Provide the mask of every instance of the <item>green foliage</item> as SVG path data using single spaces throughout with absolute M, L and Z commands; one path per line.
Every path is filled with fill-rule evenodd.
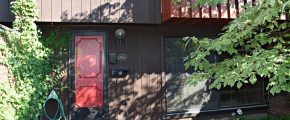
M 194 8 L 196 8 L 203 5 L 216 5 L 221 3 L 225 3 L 228 1 L 226 0 L 198 0 L 196 1 L 192 4 L 193 9 Z M 182 0 L 172 0 L 173 3 L 178 5 L 179 7 L 182 3 Z
M 67 51 L 67 44 L 70 36 L 68 33 L 64 34 L 60 34 L 58 30 L 54 31 L 47 37 L 42 37 L 41 32 L 37 29 L 37 25 L 34 23 L 37 18 L 37 9 L 35 0 L 14 0 L 12 3 L 12 11 L 16 18 L 13 24 L 13 29 L 10 31 L 5 31 L 4 35 L 6 39 L 5 45 L 1 45 L 7 59 L 0 62 L 7 66 L 11 75 L 10 78 L 10 83 L 0 83 L 0 92 L 1 96 L 0 103 L 0 120 L 11 120 L 15 119 L 24 120 L 34 120 L 38 119 L 40 109 L 42 104 L 50 90 L 63 88 L 63 86 L 59 80 L 61 78 L 66 74 L 66 70 L 61 70 L 62 61 L 62 57 Z M 12 85 L 13 81 L 15 82 L 15 86 Z
M 268 79 L 269 81 L 267 87 L 272 94 L 279 93 L 282 91 L 286 91 L 290 92 L 290 78 L 289 80 L 290 72 L 290 51 L 289 47 L 290 31 L 290 25 L 289 21 L 279 21 L 279 17 L 282 13 L 289 12 L 290 4 L 289 0 L 265 0 L 260 2 L 257 6 L 249 7 L 245 7 L 246 11 L 224 28 L 224 32 L 218 39 L 209 39 L 207 38 L 200 40 L 193 37 L 189 43 L 199 47 L 192 53 L 189 61 L 184 65 L 188 68 L 192 67 L 196 70 L 204 71 L 205 75 L 201 77 L 207 76 L 207 79 L 214 77 L 215 81 L 209 86 L 212 88 L 219 88 L 227 86 L 242 88 L 243 84 L 254 84 L 259 78 Z M 213 52 L 220 54 L 218 55 L 228 54 L 228 58 L 216 63 L 211 63 L 205 58 Z M 205 78 L 188 79 L 190 81 L 195 81 Z
M 268 115 L 270 116 L 258 117 L 251 118 L 243 117 L 239 118 L 242 120 L 289 120 L 290 118 L 290 116 L 288 115 L 284 115 L 276 116 Z
M 221 3 L 225 3 L 228 1 L 226 0 L 197 0 L 197 1 L 194 5 L 194 6 L 198 5 L 201 6 L 206 4 L 209 5 L 216 5 Z
M 0 114 L 0 119 L 3 120 L 14 120 L 16 115 L 16 111 L 19 106 L 18 106 L 20 102 L 19 99 L 19 95 L 18 97 L 17 93 L 11 84 L 7 82 L 1 82 L 0 85 Z

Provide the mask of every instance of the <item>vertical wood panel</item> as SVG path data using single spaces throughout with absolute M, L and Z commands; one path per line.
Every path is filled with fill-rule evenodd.
M 141 23 L 145 23 L 151 20 L 151 18 L 149 14 L 150 9 L 149 11 L 148 8 L 148 2 L 149 4 L 150 0 L 143 0 L 143 3 L 140 5 L 143 5 L 143 9 L 141 9 L 141 15 L 145 15 L 143 17 L 143 21 L 141 21 Z
M 229 0 L 229 11 L 228 11 L 231 19 L 232 18 L 236 18 L 237 16 L 237 10 L 235 2 L 235 0 Z
M 195 6 L 192 7 L 192 17 L 195 18 L 200 18 L 201 14 L 200 15 L 201 11 L 200 12 L 201 9 L 200 8 L 195 5 Z M 195 4 L 194 3 L 198 2 L 196 1 L 198 0 L 191 0 L 191 6 Z
M 206 5 L 202 6 L 202 18 L 210 18 L 210 12 L 209 5 Z
M 142 79 L 141 88 L 142 94 L 140 98 L 143 103 L 141 108 L 143 109 L 142 112 L 143 112 L 142 117 L 142 119 L 146 118 L 149 111 L 148 108 L 148 100 L 147 102 L 148 96 L 148 85 L 149 79 L 148 81 L 148 76 L 149 68 L 148 70 L 149 65 L 147 59 L 148 61 L 148 53 L 151 54 L 148 51 L 149 46 L 147 41 L 150 41 L 146 38 L 148 37 L 147 32 L 145 32 L 145 30 L 143 34 L 140 34 L 141 39 L 142 47 L 140 52 L 142 57 L 141 58 L 141 76 L 142 74 L 141 79 Z M 143 31 L 141 32 L 142 33 Z
M 160 108 L 161 112 L 159 113 L 164 114 L 166 110 L 166 101 L 165 97 L 166 99 L 165 86 L 166 80 L 165 65 L 165 56 L 164 52 L 165 54 L 164 48 L 165 50 L 164 40 L 164 36 L 162 36 L 160 42 L 160 61 L 161 65 L 160 63 L 161 79 L 161 84 L 160 88 L 161 96 L 161 110 Z
M 144 0 L 146 1 L 145 6 L 145 11 L 144 11 L 146 16 L 144 23 L 152 23 L 154 20 L 154 16 L 155 12 L 158 12 L 156 11 L 155 11 L 155 7 L 151 7 L 156 5 L 157 4 L 152 4 L 153 2 L 156 3 L 154 1 L 150 0 Z
M 129 33 L 127 37 L 126 38 L 126 46 L 128 58 L 126 67 L 127 66 L 129 70 L 129 78 L 127 82 L 126 89 L 126 103 L 127 101 L 126 109 L 128 116 L 127 114 L 127 119 L 131 119 L 134 118 L 132 114 L 130 113 L 134 113 L 134 109 L 133 111 L 132 107 L 134 103 L 134 99 L 135 93 L 134 89 L 135 79 L 135 74 L 134 76 L 135 71 L 134 66 L 136 62 L 135 61 L 134 50 L 135 52 L 134 45 L 134 41 L 137 37 L 136 32 L 132 31 L 126 31 Z
M 156 7 L 155 11 L 154 14 L 155 12 L 154 23 L 161 23 L 161 18 L 162 20 L 161 16 L 162 18 L 161 13 L 161 8 L 162 10 L 161 5 L 162 7 L 161 3 L 161 0 L 155 0 L 154 2 L 156 3 L 153 3 Z M 190 12 L 189 14 L 191 14 Z
M 2 21 L 6 22 L 7 20 L 8 13 L 7 15 L 8 11 L 8 1 L 6 0 L 0 0 L 0 12 L 1 10 L 0 15 L 0 21 Z
M 151 113 L 152 119 L 157 119 L 162 118 L 161 109 L 161 101 L 162 97 L 161 90 L 161 79 L 160 74 L 161 70 L 160 65 L 161 64 L 160 61 L 161 58 L 159 57 L 161 56 L 160 53 L 160 38 L 162 37 L 157 34 L 153 34 L 158 32 L 156 31 L 152 31 L 153 36 L 152 41 L 152 48 L 155 48 L 153 52 L 155 56 L 153 59 L 154 65 L 150 65 L 153 67 L 153 72 L 150 78 L 150 88 L 152 96 L 150 101 L 152 101 L 151 104 Z
M 60 0 L 52 0 L 52 11 L 51 15 L 52 13 L 51 17 L 52 16 L 51 20 L 54 22 L 58 22 L 61 21 L 62 7 L 62 1 Z
M 36 0 L 38 12 L 37 15 L 38 13 L 38 21 L 41 21 L 42 19 L 42 0 Z
M 43 21 L 47 21 L 45 22 L 51 21 L 52 17 L 51 19 L 52 15 L 52 0 L 44 0 L 42 1 L 41 10 L 42 8 L 41 12 L 42 18 L 41 16 L 42 20 Z
M 61 9 L 62 7 L 61 16 L 61 21 L 67 22 L 71 20 L 72 14 L 71 15 L 72 11 L 72 5 L 71 7 L 72 3 L 72 0 L 62 0 L 62 4 Z
M 219 16 L 219 10 L 217 6 L 216 5 L 212 5 L 214 6 L 211 6 L 211 17 L 214 18 L 219 18 L 220 14 Z
M 145 40 L 145 49 L 143 49 L 145 53 L 143 53 L 144 55 L 144 61 L 143 65 L 144 71 L 142 72 L 144 72 L 146 76 L 144 76 L 146 80 L 147 85 L 143 87 L 146 89 L 146 93 L 145 92 L 144 96 L 146 95 L 146 105 L 145 105 L 147 112 L 146 112 L 148 115 L 146 117 L 153 119 L 151 115 L 152 115 L 152 105 L 154 101 L 152 100 L 154 96 L 153 89 L 152 80 L 154 76 L 154 68 L 155 64 L 154 62 L 157 56 L 156 55 L 154 40 L 153 35 L 154 37 L 153 31 L 147 32 L 146 30 L 146 36 L 144 40 Z M 147 55 L 144 54 L 148 53 L 147 54 Z M 148 49 L 149 48 L 151 49 Z
M 109 80 L 109 101 L 110 99 L 109 106 L 109 113 L 110 119 L 116 119 L 117 115 L 117 114 L 119 111 L 120 104 L 119 103 L 119 96 L 118 91 L 122 91 L 121 90 L 119 86 L 121 86 L 118 83 L 116 78 L 110 77 Z M 109 38 L 109 40 L 108 45 L 109 43 L 108 49 L 109 53 L 116 53 L 116 44 L 115 40 L 110 37 Z M 109 67 L 109 71 L 112 67 L 113 68 L 117 66 L 114 64 L 110 64 L 108 65 Z M 108 33 L 108 36 L 113 36 L 114 35 L 112 31 Z
M 77 22 L 81 21 L 82 17 L 82 12 L 81 14 L 82 7 L 81 9 L 82 5 L 82 0 L 72 0 L 72 8 L 71 6 L 72 10 L 72 13 L 71 11 L 72 16 L 71 21 L 76 22 Z
M 130 4 L 131 7 L 130 10 L 132 14 L 132 21 L 129 22 L 138 23 L 138 0 L 127 0 Z
M 244 9 L 242 7 L 244 4 L 244 0 L 238 0 L 238 14 L 240 14 L 244 12 Z
M 121 9 L 121 5 L 122 7 L 124 3 L 125 4 L 126 1 L 124 0 L 111 0 L 113 1 L 109 2 L 109 6 L 107 10 L 108 12 L 108 18 L 109 18 L 108 22 L 117 23 L 119 20 L 121 13 L 120 15 L 120 11 L 124 12 L 125 11 Z M 124 18 L 126 18 L 125 16 Z
M 229 16 L 228 17 L 228 12 L 227 3 L 221 3 L 221 7 L 220 11 L 221 15 L 221 18 L 228 18 Z
M 122 92 L 123 96 L 122 94 L 122 99 L 120 99 L 126 103 L 126 105 L 123 105 L 122 108 L 124 112 L 123 111 L 123 116 L 126 120 L 127 118 L 129 113 L 128 112 L 128 100 L 129 92 L 128 94 L 129 90 L 128 92 L 130 85 L 131 87 L 129 80 L 130 82 L 130 73 L 127 74 L 129 75 L 126 75 L 123 79 Z M 119 68 L 127 68 L 129 70 L 128 52 L 129 44 L 130 40 L 129 42 L 128 37 L 128 36 L 123 39 L 128 40 L 122 42 L 122 46 L 118 49 L 117 48 L 117 53 L 122 54 L 126 54 L 127 56 L 127 60 L 122 62 L 119 62 L 120 64 Z
M 119 111 L 120 104 L 119 103 L 119 98 L 120 98 L 118 94 L 117 95 L 118 91 L 119 90 L 120 90 L 118 86 L 119 86 L 119 83 L 117 82 L 117 78 L 110 78 L 109 81 L 109 102 L 110 100 L 109 105 L 109 115 L 111 119 L 116 119 L 117 115 L 117 114 Z
M 159 19 L 161 15 L 160 12 L 161 8 L 160 10 L 160 0 L 146 0 L 148 1 L 147 4 L 147 9 L 146 7 L 147 11 L 147 15 L 149 19 L 146 23 L 157 23 L 159 22 L 158 17 Z
M 139 10 L 139 15 L 140 23 L 146 23 L 144 22 L 149 21 L 148 12 L 148 5 L 147 7 L 148 3 L 149 0 L 141 0 L 143 1 L 139 1 L 139 5 L 138 8 L 139 6 L 138 12 Z
M 156 0 L 138 0 L 137 5 L 137 9 L 134 9 L 138 11 L 136 12 L 138 16 L 136 21 L 138 22 L 136 23 L 159 23 L 161 18 L 159 17 L 161 17 L 160 8 L 161 4 L 160 6 L 160 1 Z M 180 13 L 180 10 L 179 11 Z
M 138 98 L 142 96 L 142 77 L 141 79 L 142 75 L 141 71 L 142 67 L 141 65 L 142 61 L 142 57 L 141 54 L 137 54 L 140 53 L 142 46 L 141 47 L 142 41 L 140 40 L 141 36 L 140 38 L 140 32 L 136 32 L 137 36 L 136 38 L 139 40 L 134 42 L 135 44 L 134 49 L 136 52 L 134 54 L 136 61 L 134 65 L 134 78 L 135 78 L 134 90 L 136 93 L 134 96 L 134 102 L 132 104 L 132 109 L 129 111 L 134 113 L 134 111 L 137 111 L 133 109 L 136 108 L 139 113 L 142 108 L 142 105 L 140 104 L 136 104 L 136 100 L 137 101 L 140 99 Z M 138 119 L 139 116 L 139 118 L 142 116 L 137 115 L 133 115 L 134 117 Z
M 167 0 L 162 0 L 162 20 L 163 22 L 168 20 L 169 18 L 170 20 L 171 10 L 171 6 L 170 2 L 167 2 Z
M 103 22 L 108 22 L 109 18 L 109 9 L 108 11 L 109 2 L 101 0 L 100 1 L 100 21 Z
M 90 21 L 95 22 L 99 22 L 100 20 L 100 9 L 101 5 L 100 7 L 101 3 L 101 0 L 91 0 L 91 7 L 90 5 L 91 9 L 91 14 L 90 18 L 93 19 Z
M 12 12 L 11 11 L 11 2 L 14 0 L 8 0 L 8 8 L 7 12 L 8 10 L 7 17 L 7 21 L 10 22 L 14 20 L 14 16 Z
M 149 114 L 150 116 L 149 112 L 151 111 L 150 109 L 149 102 L 148 98 L 149 100 L 149 90 L 148 88 L 150 84 L 149 81 L 150 83 L 149 77 L 150 75 L 146 72 L 143 70 L 147 69 L 143 67 L 148 67 L 144 65 L 146 64 L 145 62 L 144 55 L 142 62 L 143 60 L 142 67 L 143 71 L 142 73 L 142 95 L 141 100 L 143 104 L 142 107 L 143 108 L 142 113 L 143 113 L 142 115 L 142 119 L 149 119 Z
M 118 94 L 116 99 L 117 99 L 117 103 L 116 104 L 121 107 L 117 108 L 118 109 L 118 113 L 119 113 L 117 116 L 118 119 L 127 119 L 125 118 L 126 116 L 125 117 L 126 111 L 126 106 L 121 104 L 122 100 L 126 100 L 126 96 L 125 91 L 126 93 L 126 87 L 125 89 L 127 78 L 117 78 L 117 86 L 118 84 L 117 90 L 115 94 Z
M 192 16 L 188 13 L 191 13 L 189 12 L 190 6 L 191 5 L 187 3 L 187 0 L 182 0 L 181 9 L 181 16 L 185 18 L 189 18 Z
M 151 0 L 144 0 L 143 5 L 144 5 L 144 9 L 143 9 L 142 13 L 144 16 L 142 19 L 143 22 L 141 23 L 151 23 L 149 21 L 153 20 L 152 19 L 152 17 L 151 17 L 149 12 L 153 9 L 149 9 L 148 5 L 150 5 L 149 2 L 150 4 Z
M 137 2 L 139 1 L 133 0 L 120 0 L 120 7 L 119 14 L 119 18 L 118 22 L 121 23 L 133 23 L 131 22 L 135 21 L 136 17 L 134 18 L 133 19 L 134 15 L 134 9 L 135 11 L 135 15 L 138 15 L 136 14 L 137 10 L 136 12 L 137 8 L 136 10 Z
M 80 7 L 82 8 L 81 13 L 82 13 L 81 18 L 83 22 L 89 22 L 91 20 L 90 16 L 91 12 L 91 8 L 89 7 L 91 7 L 90 3 L 91 5 L 91 0 L 82 0 L 81 3 L 82 6 Z
M 180 9 L 180 6 L 177 5 L 179 4 L 172 2 L 171 3 L 171 17 L 176 18 L 180 17 L 180 11 L 181 13 Z
M 143 102 L 142 99 L 140 99 L 142 96 L 143 89 L 141 88 L 143 87 L 142 84 L 143 81 L 142 76 L 143 76 L 142 69 L 142 54 L 139 54 L 142 52 L 143 46 L 143 39 L 142 39 L 143 37 L 141 33 L 141 32 L 136 33 L 138 34 L 138 41 L 136 46 L 139 46 L 134 50 L 138 51 L 135 53 L 139 53 L 136 57 L 137 59 L 137 63 L 136 68 L 137 66 L 136 72 L 138 73 L 137 78 L 136 86 L 134 86 L 136 89 L 137 94 L 136 94 L 135 98 L 135 102 L 136 106 L 134 107 L 139 109 L 136 109 L 140 112 L 142 109 L 143 111 L 143 104 L 137 104 L 136 105 L 136 101 L 140 101 Z M 141 115 L 135 115 L 136 119 L 141 118 Z

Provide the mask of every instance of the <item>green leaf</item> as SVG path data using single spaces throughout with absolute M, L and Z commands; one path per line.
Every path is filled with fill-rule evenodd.
M 221 88 L 221 84 L 218 83 L 216 86 L 217 89 L 220 89 Z
M 258 73 L 259 75 L 263 77 L 264 76 L 268 75 L 269 73 L 267 68 L 263 68 L 259 70 Z
M 270 92 L 273 96 L 275 93 L 280 93 L 281 92 L 281 88 L 277 86 L 273 86 L 270 91 Z
M 252 84 L 256 83 L 257 79 L 255 75 L 253 74 L 252 74 L 249 80 L 251 84 Z
M 242 86 L 242 84 L 239 80 L 239 82 L 237 82 L 237 88 L 239 88 L 239 90 Z
M 275 5 L 276 1 L 277 0 L 269 0 L 270 5 L 273 6 Z

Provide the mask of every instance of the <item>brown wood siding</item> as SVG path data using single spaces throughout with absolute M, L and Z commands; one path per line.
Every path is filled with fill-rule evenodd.
M 41 0 L 41 5 L 41 9 L 37 9 L 40 11 L 41 11 L 41 15 L 37 15 L 42 17 L 40 18 L 44 21 L 51 21 L 52 20 L 51 16 L 52 18 L 52 0 Z M 36 2 L 40 2 L 39 0 Z M 50 12 L 47 12 L 48 11 Z
M 1 21 L 6 22 L 8 21 L 9 4 L 9 1 L 7 0 L 0 0 L 0 12 L 1 10 L 0 15 L 0 21 L 3 22 Z
M 7 22 L 13 21 L 14 20 L 14 16 L 10 10 L 11 9 L 11 4 L 10 4 L 13 0 L 7 0 L 8 1 L 8 10 L 7 10 Z M 0 15 L 1 18 L 1 15 Z M 0 14 L 2 14 L 0 13 Z M 0 5 L 1 6 L 1 5 Z M 1 20 L 0 20 L 1 21 Z
M 38 14 L 39 18 L 38 22 L 81 22 L 104 23 L 142 23 L 157 24 L 161 23 L 161 5 L 159 0 L 112 0 L 109 2 L 105 0 L 37 0 Z M 0 22 L 11 22 L 13 17 L 11 13 L 9 8 L 11 0 L 0 0 Z
M 289 115 L 290 113 L 290 93 L 286 92 L 281 92 L 283 93 L 275 94 L 275 96 L 270 95 L 269 104 L 270 110 L 269 108 L 269 113 L 275 115 Z
M 72 1 L 70 0 L 62 0 L 62 5 L 61 14 L 61 18 L 60 19 L 64 22 L 68 21 L 69 20 L 67 19 L 72 17 L 72 8 L 71 4 L 72 6 Z
M 132 120 L 136 119 L 137 120 L 157 120 L 162 118 L 165 112 L 165 83 L 164 78 L 165 74 L 164 69 L 164 52 L 163 50 L 164 46 L 163 37 L 166 36 L 187 36 L 185 35 L 210 36 L 217 35 L 221 28 L 221 26 L 214 28 L 209 25 L 182 25 L 178 26 L 164 25 L 151 25 L 133 26 L 115 25 L 99 26 L 95 25 L 69 26 L 47 25 L 39 25 L 43 29 L 43 33 L 46 34 L 51 30 L 60 26 L 64 31 L 77 30 L 103 30 L 108 32 L 108 53 L 122 53 L 127 54 L 128 59 L 126 61 L 115 64 L 108 64 L 108 71 L 109 75 L 111 68 L 127 68 L 129 71 L 129 75 L 122 78 L 116 78 L 109 76 L 109 103 L 110 119 L 124 120 L 127 119 Z M 123 42 L 122 41 L 123 46 L 119 47 L 116 44 L 116 40 L 114 36 L 114 31 L 118 28 L 124 28 L 127 33 Z M 68 116 L 69 110 L 68 92 L 61 97 L 64 101 L 66 112 Z M 127 105 L 119 104 L 122 100 L 126 101 Z
M 51 0 L 51 21 L 56 21 L 60 19 L 61 19 L 62 11 L 62 0 Z M 50 1 L 48 0 L 43 0 L 46 1 Z M 65 2 L 64 4 L 66 4 Z

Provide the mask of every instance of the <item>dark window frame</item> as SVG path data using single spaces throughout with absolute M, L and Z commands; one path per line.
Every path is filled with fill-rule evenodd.
M 253 104 L 237 106 L 225 107 L 221 107 L 221 91 L 216 89 L 212 89 L 212 91 L 214 91 L 218 92 L 218 109 L 201 111 L 199 113 L 181 112 L 168 112 L 168 104 L 166 93 L 167 95 L 167 89 L 168 85 L 166 77 L 165 80 L 165 117 L 163 118 L 175 118 L 192 117 L 196 115 L 196 114 L 203 113 L 210 113 L 215 112 L 213 113 L 222 112 L 232 111 L 237 109 L 252 110 L 263 109 L 267 109 L 268 107 L 268 101 L 269 91 L 267 91 L 265 86 L 267 82 L 266 80 L 263 80 L 263 83 L 260 84 L 262 84 L 264 89 L 263 90 L 261 93 L 263 94 L 263 104 Z M 174 38 L 179 39 L 188 36 L 164 36 L 162 39 L 163 48 L 162 49 L 164 55 L 163 58 L 164 63 L 163 61 L 164 66 L 165 76 L 168 74 L 166 68 L 166 47 L 166 39 L 171 38 L 171 39 Z M 198 37 L 201 38 L 203 37 Z

